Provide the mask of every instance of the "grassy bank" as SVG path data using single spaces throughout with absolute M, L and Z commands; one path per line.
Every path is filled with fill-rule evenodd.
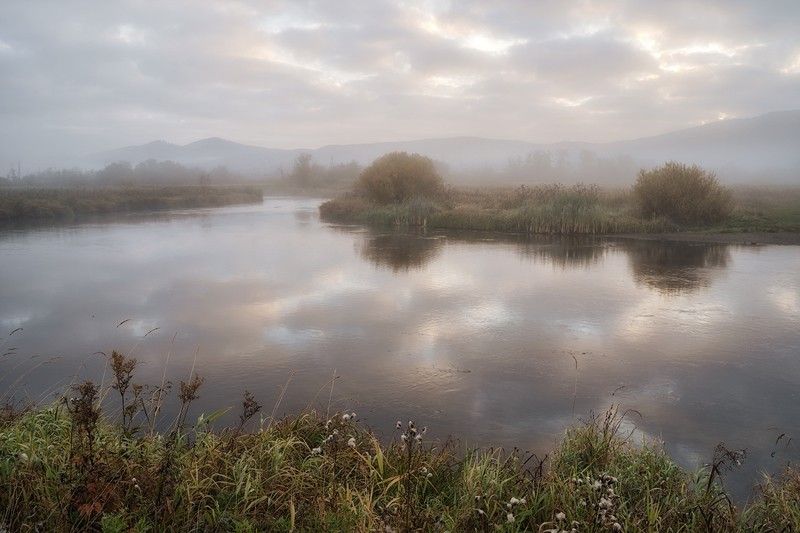
M 0 223 L 11 223 L 31 221 L 71 221 L 95 215 L 180 208 L 211 207 L 243 203 L 261 202 L 263 198 L 262 189 L 254 186 L 167 186 L 121 187 L 60 188 L 0 188 Z
M 374 204 L 355 194 L 342 195 L 320 206 L 321 215 L 328 221 L 361 223 L 375 225 L 421 225 L 441 229 L 460 229 L 524 233 L 601 235 L 606 234 L 659 233 L 679 231 L 742 232 L 800 231 L 800 187 L 773 188 L 741 187 L 733 189 L 734 206 L 731 214 L 724 222 L 700 227 L 678 225 L 662 217 L 644 218 L 639 216 L 630 190 L 601 188 L 596 186 L 578 185 L 574 186 L 548 185 L 532 187 L 502 188 L 448 189 L 435 199 L 416 199 L 383 206 Z
M 770 187 L 740 186 L 733 188 L 733 197 L 735 204 L 735 209 L 727 221 L 712 228 L 716 232 L 800 232 L 800 187 Z
M 565 431 L 551 454 L 541 459 L 490 448 L 462 451 L 454 442 L 428 442 L 425 428 L 406 420 L 382 431 L 383 439 L 359 421 L 356 412 L 326 414 L 313 411 L 278 419 L 259 415 L 261 405 L 245 392 L 238 425 L 215 431 L 212 424 L 222 411 L 201 416 L 193 423 L 186 423 L 189 405 L 197 396 L 203 380 L 196 377 L 180 384 L 181 409 L 169 432 L 157 433 L 152 428 L 162 390 L 138 388 L 129 381 L 135 364 L 119 356 L 114 363 L 115 382 L 105 389 L 87 382 L 72 388 L 63 401 L 18 413 L 7 408 L 0 419 L 0 531 L 200 532 L 215 531 L 509 531 L 795 531 L 800 524 L 800 471 L 789 468 L 781 481 L 764 482 L 760 496 L 742 509 L 733 505 L 720 484 L 724 472 L 741 459 L 741 453 L 719 446 L 708 468 L 693 472 L 682 471 L 664 452 L 659 443 L 635 442 L 620 430 L 624 415 L 613 409 Z M 98 406 L 106 393 L 120 407 L 107 417 Z M 253 431 L 243 429 L 254 421 Z

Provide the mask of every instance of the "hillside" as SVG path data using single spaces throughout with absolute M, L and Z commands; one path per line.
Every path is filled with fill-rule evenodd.
M 307 152 L 321 165 L 355 162 L 365 166 L 380 155 L 393 151 L 404 151 L 426 155 L 443 164 L 451 181 L 467 174 L 489 176 L 494 172 L 506 172 L 509 166 L 518 165 L 521 177 L 533 171 L 533 155 L 545 156 L 547 166 L 569 165 L 586 171 L 585 181 L 606 182 L 609 174 L 616 174 L 621 181 L 628 182 L 634 178 L 637 169 L 672 160 L 701 165 L 717 172 L 723 180 L 733 183 L 751 181 L 770 183 L 799 183 L 800 177 L 800 110 L 776 112 L 746 119 L 730 119 L 650 137 L 607 143 L 566 142 L 547 144 L 535 144 L 522 141 L 464 137 L 342 145 L 329 145 L 314 149 L 277 149 L 245 145 L 219 138 L 209 138 L 181 146 L 162 141 L 97 153 L 74 161 L 69 166 L 98 169 L 114 161 L 127 161 L 134 165 L 149 159 L 174 161 L 184 165 L 211 168 L 222 166 L 250 176 L 276 176 L 290 171 L 296 157 Z M 600 172 L 605 164 L 607 173 Z

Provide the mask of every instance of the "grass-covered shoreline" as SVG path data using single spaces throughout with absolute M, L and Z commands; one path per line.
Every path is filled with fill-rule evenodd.
M 726 471 L 742 458 L 742 453 L 718 446 L 708 466 L 695 472 L 684 471 L 671 460 L 658 442 L 638 442 L 620 430 L 625 415 L 613 408 L 565 430 L 551 453 L 543 458 L 495 448 L 461 450 L 455 442 L 428 441 L 422 422 L 399 421 L 391 428 L 379 428 L 384 438 L 360 421 L 356 413 L 307 412 L 281 418 L 259 415 L 260 405 L 246 392 L 237 426 L 214 430 L 213 422 L 220 412 L 202 415 L 188 424 L 186 414 L 203 381 L 196 377 L 180 386 L 181 410 L 171 430 L 160 433 L 147 428 L 150 416 L 139 418 L 141 391 L 128 392 L 132 367 L 116 367 L 124 371 L 106 389 L 87 382 L 72 388 L 63 401 L 22 411 L 4 410 L 0 419 L 0 531 L 101 531 L 105 532 L 296 531 L 556 531 L 796 531 L 800 524 L 800 470 L 788 467 L 781 480 L 765 480 L 757 498 L 740 508 L 733 504 L 720 483 Z M 107 417 L 98 406 L 104 394 L 123 398 L 121 410 Z M 243 428 L 254 420 L 256 427 L 248 432 Z
M 609 235 L 634 234 L 660 234 L 701 232 L 709 234 L 800 232 L 800 187 L 736 187 L 732 189 L 733 210 L 724 221 L 705 224 L 678 224 L 665 217 L 640 217 L 630 189 L 608 189 L 587 185 L 554 185 L 462 189 L 448 188 L 435 198 L 416 198 L 381 206 L 355 193 L 344 194 L 320 205 L 321 216 L 327 221 L 386 226 L 423 226 L 434 229 L 457 229 L 514 233 Z
M 0 188 L 0 224 L 9 224 L 31 222 L 70 222 L 98 215 L 182 208 L 215 207 L 236 204 L 262 202 L 264 193 L 260 187 L 249 185 L 202 186 L 186 185 L 166 186 L 55 187 L 43 188 L 18 188 L 6 187 Z

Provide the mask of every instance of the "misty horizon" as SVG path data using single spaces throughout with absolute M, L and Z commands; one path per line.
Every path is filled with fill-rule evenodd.
M 671 132 L 662 135 L 609 143 L 565 142 L 547 144 L 469 136 L 401 141 L 326 145 L 319 148 L 279 149 L 242 144 L 219 137 L 205 138 L 181 145 L 161 140 L 99 152 L 86 156 L 52 158 L 21 162 L 11 168 L 9 175 L 34 177 L 26 183 L 85 183 L 90 176 L 72 173 L 70 178 L 59 170 L 96 172 L 99 183 L 107 180 L 101 176 L 118 176 L 111 181 L 122 179 L 153 181 L 154 162 L 171 162 L 188 168 L 167 175 L 180 176 L 179 181 L 184 183 L 191 168 L 197 176 L 206 173 L 214 179 L 281 179 L 290 173 L 300 155 L 308 156 L 320 173 L 325 167 L 339 177 L 335 180 L 341 184 L 345 174 L 354 179 L 355 165 L 363 167 L 389 152 L 418 153 L 433 159 L 448 183 L 465 185 L 561 182 L 566 183 L 584 182 L 615 186 L 631 184 L 639 170 L 672 161 L 701 165 L 718 174 L 724 183 L 796 184 L 800 160 L 795 148 L 800 140 L 800 111 L 782 111 L 744 119 L 732 119 Z
M 186 6 L 170 1 L 147 5 L 127 0 L 106 5 L 87 1 L 74 6 L 52 1 L 10 3 L 0 21 L 0 114 L 0 171 L 19 165 L 41 168 L 40 160 L 56 156 L 82 156 L 163 139 L 178 145 L 215 137 L 278 150 L 464 137 L 517 140 L 538 145 L 562 142 L 608 143 L 650 137 L 688 128 L 800 107 L 800 38 L 796 31 L 800 5 L 787 0 L 768 4 L 712 0 L 669 4 L 627 0 L 566 6 L 560 3 L 388 2 L 317 4 L 247 1 Z

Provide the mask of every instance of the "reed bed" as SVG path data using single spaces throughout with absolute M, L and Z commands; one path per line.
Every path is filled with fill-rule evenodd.
M 731 188 L 732 207 L 726 219 L 710 223 L 679 223 L 665 216 L 643 215 L 639 201 L 631 188 L 613 189 L 581 184 L 570 186 L 553 184 L 535 186 L 464 188 L 448 187 L 434 198 L 379 205 L 351 192 L 324 203 L 320 208 L 321 215 L 325 220 L 385 226 L 398 225 L 402 226 L 419 225 L 440 229 L 457 229 L 531 234 L 554 234 L 593 235 L 698 231 L 714 233 L 767 232 L 800 232 L 800 187 L 739 186 Z M 426 205 L 424 217 L 413 217 L 415 206 L 422 202 Z
M 625 191 L 603 190 L 596 186 L 579 184 L 569 187 L 556 184 L 532 187 L 467 189 L 450 188 L 434 199 L 417 199 L 385 205 L 372 204 L 363 198 L 351 194 L 324 203 L 320 208 L 321 215 L 327 220 L 356 222 L 374 225 L 426 226 L 439 229 L 459 229 L 534 234 L 595 235 L 615 233 L 656 232 L 672 230 L 673 226 L 664 218 L 641 219 L 636 216 L 630 194 Z
M 68 221 L 87 216 L 125 212 L 202 207 L 215 207 L 243 203 L 254 203 L 263 201 L 263 193 L 260 187 L 250 186 L 151 186 L 121 187 L 28 188 L 0 188 L 0 223 L 43 220 L 48 221 Z
M 730 219 L 719 225 L 718 230 L 724 232 L 759 231 L 777 231 L 800 232 L 800 186 L 755 186 L 741 185 L 732 188 L 733 209 Z
M 510 450 L 483 448 L 462 451 L 454 441 L 428 441 L 427 428 L 412 421 L 397 421 L 392 427 L 382 428 L 383 438 L 362 423 L 354 412 L 323 413 L 313 410 L 287 417 L 264 416 L 256 399 L 245 391 L 238 425 L 215 430 L 214 423 L 226 408 L 188 422 L 189 405 L 198 397 L 204 381 L 196 375 L 179 385 L 181 409 L 167 432 L 152 431 L 161 396 L 132 382 L 136 361 L 113 352 L 110 363 L 113 380 L 104 386 L 86 382 L 72 386 L 59 402 L 24 410 L 5 408 L 0 414 L 0 531 L 198 532 L 203 531 L 511 531 L 795 531 L 799 525 L 800 471 L 789 467 L 780 479 L 764 481 L 761 497 L 742 508 L 733 504 L 720 483 L 725 472 L 745 455 L 719 445 L 707 467 L 686 473 L 668 458 L 659 442 L 637 442 L 621 429 L 627 415 L 614 407 L 566 430 L 549 455 L 541 458 Z M 118 408 L 100 408 L 118 400 Z

